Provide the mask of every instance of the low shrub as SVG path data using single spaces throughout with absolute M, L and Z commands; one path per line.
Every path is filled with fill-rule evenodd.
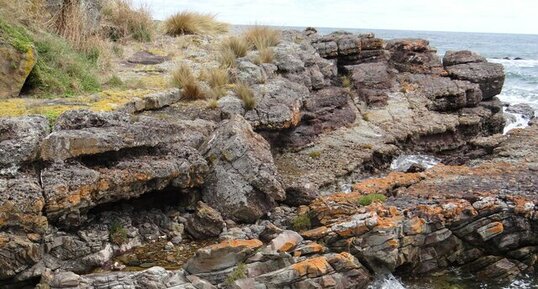
M 228 24 L 216 20 L 214 15 L 188 11 L 184 11 L 169 17 L 164 23 L 164 28 L 167 35 L 176 36 L 190 34 L 215 34 L 227 32 L 229 28 Z
M 129 239 L 127 230 L 120 222 L 116 221 L 114 221 L 110 226 L 109 230 L 109 234 L 110 240 L 113 243 L 117 245 L 121 245 L 127 243 Z
M 370 194 L 368 195 L 367 195 L 360 197 L 358 201 L 359 205 L 363 206 L 367 206 L 370 205 L 375 202 L 384 203 L 386 200 L 386 196 L 382 194 Z
M 225 281 L 225 284 L 229 286 L 232 285 L 235 281 L 247 278 L 247 266 L 243 263 L 239 263 L 235 269 L 229 274 Z
M 292 229 L 298 232 L 305 231 L 311 229 L 312 226 L 311 221 L 310 215 L 306 213 L 304 214 L 300 214 L 296 216 L 296 217 L 292 219 Z

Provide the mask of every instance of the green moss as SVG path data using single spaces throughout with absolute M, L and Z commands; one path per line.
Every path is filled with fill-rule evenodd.
M 305 213 L 306 214 L 301 214 L 296 216 L 292 221 L 292 229 L 299 232 L 311 229 L 312 224 L 311 223 L 311 219 L 309 214 Z
M 320 158 L 321 154 L 321 152 L 319 151 L 313 151 L 309 153 L 309 155 L 311 158 L 316 159 Z
M 52 96 L 72 96 L 78 93 L 85 92 L 95 92 L 100 90 L 100 85 L 95 75 L 95 59 L 84 54 L 76 52 L 64 39 L 50 34 L 43 34 L 36 37 L 35 42 L 38 57 L 36 65 L 30 74 L 27 81 L 27 88 L 45 97 Z
M 239 263 L 235 269 L 229 274 L 225 281 L 226 286 L 227 285 L 231 285 L 236 281 L 238 280 L 247 278 L 247 266 L 243 263 Z
M 382 194 L 370 194 L 368 195 L 362 196 L 358 201 L 359 205 L 363 206 L 367 206 L 373 204 L 371 203 L 377 202 L 384 203 L 386 200 L 386 196 Z
M 124 244 L 128 242 L 128 234 L 127 230 L 120 222 L 116 221 L 114 221 L 111 225 L 109 229 L 109 235 L 111 242 L 115 244 L 120 245 Z
M 33 45 L 31 38 L 26 30 L 22 27 L 11 25 L 5 22 L 4 20 L 0 19 L 0 39 L 5 41 L 11 45 L 18 51 L 24 53 L 31 49 Z

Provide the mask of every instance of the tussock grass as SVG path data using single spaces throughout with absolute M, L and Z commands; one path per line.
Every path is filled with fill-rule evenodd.
M 275 46 L 280 42 L 281 35 L 279 31 L 269 27 L 265 26 L 254 26 L 247 29 L 243 34 L 243 36 L 249 44 L 254 48 L 258 50 L 263 50 L 263 49 Z
M 259 50 L 259 54 L 257 60 L 258 64 L 265 63 L 272 63 L 274 58 L 274 54 L 272 48 L 266 48 Z
M 225 48 L 221 48 L 218 52 L 218 60 L 221 65 L 221 67 L 226 68 L 230 68 L 235 67 L 236 63 L 237 56 L 234 51 L 230 48 L 224 47 Z
M 218 99 L 212 97 L 208 100 L 207 107 L 208 108 L 213 110 L 218 108 Z
M 249 44 L 245 38 L 243 37 L 232 36 L 227 38 L 222 42 L 221 49 L 224 50 L 229 50 L 233 51 L 236 57 L 244 57 L 247 53 L 249 49 Z
M 201 79 L 207 81 L 207 82 L 211 88 L 215 88 L 222 87 L 228 84 L 229 82 L 228 70 L 221 68 L 214 68 L 212 69 L 206 69 L 202 71 L 201 75 Z
M 142 42 L 147 42 L 152 40 L 155 32 L 155 28 L 150 11 L 147 7 L 143 6 L 136 8 L 134 6 L 130 0 L 106 0 L 103 6 L 102 13 L 104 25 L 103 32 L 107 37 L 114 41 L 117 41 L 123 39 L 133 39 Z
M 256 105 L 256 101 L 252 90 L 247 84 L 241 83 L 236 83 L 234 90 L 239 98 L 243 101 L 243 105 L 246 110 L 250 110 L 254 109 Z
M 172 81 L 173 85 L 178 86 L 176 87 L 182 88 L 187 84 L 196 80 L 191 69 L 187 64 L 183 63 L 182 63 L 178 65 L 178 66 L 172 73 Z
M 167 35 L 176 36 L 190 34 L 201 34 L 203 35 L 208 34 L 210 35 L 227 32 L 229 29 L 229 24 L 217 21 L 214 15 L 210 14 L 206 14 L 189 11 L 184 11 L 174 15 L 165 20 L 164 25 L 165 31 Z
M 201 79 L 207 82 L 210 88 L 206 95 L 210 98 L 218 99 L 226 94 L 227 91 L 226 86 L 229 82 L 229 77 L 227 69 L 219 68 L 215 68 L 211 69 L 207 69 L 203 70 L 200 76 Z
M 190 67 L 186 63 L 182 63 L 172 72 L 172 83 L 181 89 L 182 89 L 182 99 L 187 100 L 192 100 L 205 99 L 206 94 L 204 92 L 198 81 L 195 77 Z

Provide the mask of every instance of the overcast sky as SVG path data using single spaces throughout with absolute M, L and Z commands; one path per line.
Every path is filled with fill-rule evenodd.
M 147 3 L 152 10 L 155 18 L 162 19 L 178 11 L 191 10 L 216 14 L 218 19 L 234 24 L 260 24 L 284 26 L 304 26 L 350 28 L 391 29 L 447 31 L 515 33 L 538 34 L 538 0 L 381 0 L 134 0 L 135 3 Z

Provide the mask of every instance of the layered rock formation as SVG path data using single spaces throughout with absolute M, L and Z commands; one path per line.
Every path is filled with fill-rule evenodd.
M 504 118 L 500 101 L 494 96 L 501 91 L 504 78 L 502 68 L 469 51 L 448 52 L 442 61 L 427 41 L 418 39 L 384 41 L 373 36 L 338 33 L 322 36 L 310 29 L 304 33 L 284 31 L 281 43 L 274 47 L 274 62 L 257 65 L 258 52 L 253 51 L 238 60 L 230 76 L 251 86 L 257 105 L 249 111 L 231 94 L 219 100 L 218 108 L 210 110 L 195 103 L 178 102 L 177 90 L 141 106 L 136 103 L 120 112 L 102 113 L 75 110 L 61 115 L 51 132 L 46 118 L 30 117 L 0 120 L 0 257 L 0 287 L 13 288 L 39 283 L 40 288 L 367 288 L 378 272 L 392 272 L 405 276 L 422 276 L 455 266 L 486 280 L 509 280 L 535 269 L 538 251 L 536 152 L 537 125 L 503 136 Z M 392 157 L 405 152 L 430 153 L 458 166 L 440 165 L 424 172 L 385 174 Z M 107 272 L 127 267 L 146 270 L 138 272 Z

